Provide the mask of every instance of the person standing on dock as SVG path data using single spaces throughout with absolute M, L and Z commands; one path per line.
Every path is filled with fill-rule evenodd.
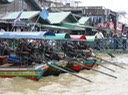
M 125 50 L 126 50 L 127 46 L 127 33 L 125 32 L 123 33 L 122 34 L 122 49 Z
M 114 50 L 118 49 L 119 42 L 118 41 L 118 35 L 116 31 L 114 31 L 112 36 L 113 38 L 114 46 Z
M 101 48 L 100 42 L 101 43 L 103 41 L 104 37 L 103 33 L 100 31 L 96 31 L 98 32 L 94 35 L 95 37 L 96 45 L 98 46 L 96 46 L 99 51 Z

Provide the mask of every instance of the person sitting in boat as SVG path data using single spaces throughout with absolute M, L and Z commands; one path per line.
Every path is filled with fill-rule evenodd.
M 26 64 L 28 60 L 29 55 L 30 53 L 29 54 L 30 49 L 27 48 L 27 40 L 23 39 L 22 38 L 21 43 L 19 43 L 17 47 L 16 52 L 17 57 L 20 57 L 22 62 L 22 63 Z
M 0 44 L 0 55 L 3 55 L 4 47 L 3 41 L 1 41 Z
M 45 57 L 50 60 L 57 60 L 57 61 L 61 60 L 61 56 L 60 58 L 59 55 L 52 50 L 54 49 L 50 46 L 46 46 L 45 49 Z
M 49 48 L 51 47 L 46 44 L 47 43 L 42 43 L 41 41 L 39 48 L 39 51 L 43 53 L 43 56 L 46 58 L 44 59 L 48 61 L 53 59 L 51 57 L 52 48 Z
M 76 57 L 77 53 L 76 54 L 74 50 L 75 48 L 72 43 L 68 43 L 66 47 L 66 54 L 68 57 L 72 57 L 70 58 Z
M 77 44 L 77 48 L 80 49 L 86 49 L 87 47 L 86 43 L 85 45 L 84 42 L 78 42 Z
M 17 49 L 16 48 L 16 53 L 20 55 L 26 55 L 30 53 L 26 51 L 27 49 L 27 42 L 24 38 L 23 40 L 22 38 L 21 43 L 19 43 Z
M 23 39 L 22 41 L 17 48 L 17 53 L 21 58 L 22 56 L 22 61 L 24 61 L 24 63 L 29 62 L 27 64 L 29 65 L 33 62 L 37 62 L 37 58 L 36 54 L 38 54 L 33 50 L 35 50 L 36 42 L 35 40 L 31 41 L 32 42 L 27 43 L 27 41 Z M 38 62 L 39 64 L 39 61 Z
M 97 61 L 94 53 L 93 50 L 90 46 L 87 46 L 87 50 L 85 55 L 84 58 L 84 63 L 87 64 L 92 64 L 92 67 L 96 62 Z
M 30 40 L 30 41 L 26 47 L 26 52 L 28 52 L 28 60 L 30 64 L 34 62 L 37 63 L 41 63 L 42 61 L 41 60 L 41 56 L 42 56 L 40 52 L 39 47 L 37 45 L 37 41 L 35 40 Z
M 37 43 L 36 40 L 32 40 L 27 46 L 27 49 L 26 50 L 30 53 L 32 53 L 36 47 L 37 48 L 38 48 L 36 44 Z
M 61 49 L 66 55 L 67 49 L 67 44 L 66 40 L 63 44 L 62 42 Z
M 87 45 L 81 42 L 80 42 L 78 43 L 77 43 L 75 51 L 79 53 L 83 56 L 85 55 L 83 51 L 83 50 L 87 49 Z
M 52 60 L 51 55 L 52 55 L 52 51 L 53 51 L 51 47 L 47 45 L 48 46 L 45 46 L 44 52 L 45 50 L 44 54 L 45 52 L 45 56 L 49 61 L 49 59 Z
M 3 49 L 2 54 L 2 55 L 9 56 L 10 56 L 10 52 L 14 50 L 9 46 L 9 45 L 7 41 L 3 41 L 2 44 Z
M 95 55 L 92 48 L 89 46 L 87 46 L 87 51 L 85 57 L 85 59 L 91 58 L 95 57 Z
M 9 56 L 10 55 L 9 50 L 9 45 L 5 40 L 3 43 L 4 46 L 3 55 L 5 55 Z
M 76 50 L 76 48 L 73 43 L 65 43 L 67 44 L 63 45 L 63 49 L 65 50 L 63 50 L 66 56 L 70 58 L 78 58 L 82 57 L 80 53 Z

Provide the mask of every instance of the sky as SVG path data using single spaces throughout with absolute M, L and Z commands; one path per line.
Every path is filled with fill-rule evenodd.
M 80 1 L 83 3 L 79 3 L 79 5 L 84 6 L 104 6 L 106 8 L 112 9 L 114 11 L 126 11 L 128 14 L 128 0 L 69 0 L 72 1 Z M 70 1 L 68 0 L 63 0 L 66 1 Z

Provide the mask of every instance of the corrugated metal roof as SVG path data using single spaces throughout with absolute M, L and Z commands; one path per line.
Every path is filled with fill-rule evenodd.
M 53 28 L 53 29 L 57 29 L 70 30 L 85 30 L 85 28 L 78 26 L 76 25 L 78 24 L 68 23 L 62 23 L 62 24 L 58 26 L 59 25 L 42 25 L 42 27 Z
M 59 26 L 62 26 L 70 29 L 71 30 L 85 30 L 85 26 L 81 25 L 80 25 L 77 23 L 72 23 L 64 22 Z
M 89 19 L 89 17 L 81 17 L 78 22 L 80 23 L 78 24 L 83 24 L 84 25 Z
M 22 13 L 20 17 L 20 19 L 30 19 L 38 15 L 40 11 L 28 11 L 26 12 L 27 11 L 23 12 Z M 8 13 L 0 19 L 4 20 L 13 20 L 18 16 L 20 12 L 12 12 Z
M 47 19 L 50 23 L 51 24 L 57 24 L 61 23 L 65 18 L 66 20 L 66 16 L 67 17 L 72 13 L 70 12 L 58 12 L 54 13 L 49 13 L 48 19 Z
M 43 25 L 45 24 L 41 25 L 43 27 L 55 29 L 59 29 L 68 30 L 70 29 L 62 26 L 52 25 Z
M 61 26 L 69 28 L 72 30 L 85 30 L 85 28 L 90 28 L 94 29 L 97 28 L 92 26 L 86 25 L 82 25 L 78 23 L 73 23 L 63 22 L 61 25 Z

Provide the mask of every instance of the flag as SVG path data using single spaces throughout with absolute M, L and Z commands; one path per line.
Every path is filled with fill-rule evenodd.
M 20 16 L 21 18 L 22 10 L 15 19 L 14 22 L 15 23 L 19 21 L 20 21 Z
M 40 13 L 40 17 L 44 19 L 44 20 L 48 18 L 49 15 L 47 10 L 44 6 L 42 10 Z

